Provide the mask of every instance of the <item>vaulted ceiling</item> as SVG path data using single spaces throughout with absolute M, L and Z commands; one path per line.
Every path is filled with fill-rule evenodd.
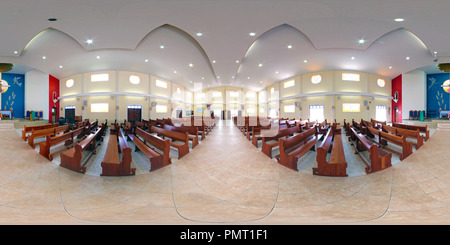
M 0 62 L 15 63 L 15 71 L 40 70 L 61 79 L 84 72 L 115 69 L 147 73 L 173 81 L 192 89 L 195 83 L 201 83 L 204 87 L 229 85 L 258 90 L 269 84 L 297 75 L 323 70 L 343 69 L 367 72 L 390 78 L 415 69 L 422 68 L 428 72 L 439 72 L 435 65 L 439 62 L 450 62 L 450 27 L 450 4 L 447 0 L 219 0 L 15 0 L 1 1 L 0 12 Z M 396 22 L 396 18 L 404 18 L 403 22 Z M 57 21 L 48 21 L 53 17 Z

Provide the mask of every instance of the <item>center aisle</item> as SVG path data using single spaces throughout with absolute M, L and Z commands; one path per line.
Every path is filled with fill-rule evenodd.
M 203 222 L 245 222 L 263 219 L 271 213 L 278 199 L 279 185 L 279 166 L 272 160 L 268 158 L 258 149 L 252 145 L 232 123 L 227 124 L 221 123 L 215 127 L 199 145 L 182 159 L 171 165 L 174 204 L 179 215 L 188 220 Z

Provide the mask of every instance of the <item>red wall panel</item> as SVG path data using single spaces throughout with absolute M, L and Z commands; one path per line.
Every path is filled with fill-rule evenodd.
M 402 74 L 398 76 L 392 80 L 392 98 L 393 96 L 395 99 L 395 94 L 397 91 L 398 95 L 397 97 L 398 99 L 396 103 L 393 99 L 392 102 L 391 114 L 392 116 L 392 122 L 397 122 L 401 123 L 402 121 L 402 113 L 403 115 L 402 108 Z M 395 117 L 396 117 L 396 107 L 398 108 L 397 119 L 397 121 Z
M 60 115 L 59 100 L 56 99 L 60 96 L 59 83 L 59 79 L 56 78 L 51 75 L 49 75 L 49 123 L 54 123 L 56 122 L 52 122 L 52 108 L 55 107 L 56 107 L 56 118 L 58 121 Z

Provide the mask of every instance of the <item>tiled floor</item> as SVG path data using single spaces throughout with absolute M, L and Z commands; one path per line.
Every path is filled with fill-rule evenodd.
M 450 132 L 445 130 L 437 130 L 423 146 L 402 162 L 398 161 L 390 168 L 370 175 L 360 174 L 343 178 L 315 176 L 307 172 L 296 172 L 281 166 L 266 156 L 240 133 L 235 126 L 217 126 L 196 148 L 185 157 L 162 169 L 150 173 L 137 157 L 139 172 L 136 176 L 124 177 L 101 177 L 96 174 L 96 163 L 89 167 L 91 172 L 81 174 L 63 168 L 41 156 L 21 139 L 16 130 L 2 128 L 0 135 L 0 224 L 450 224 L 450 153 L 448 149 Z

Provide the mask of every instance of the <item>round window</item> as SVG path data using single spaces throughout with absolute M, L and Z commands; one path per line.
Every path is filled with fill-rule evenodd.
M 311 81 L 313 84 L 317 84 L 320 83 L 322 78 L 321 75 L 315 75 L 311 77 Z
M 74 80 L 72 79 L 70 79 L 66 81 L 66 87 L 70 88 L 71 87 L 74 85 Z
M 138 84 L 140 83 L 140 79 L 139 76 L 135 75 L 131 75 L 129 78 L 130 83 L 134 84 Z

